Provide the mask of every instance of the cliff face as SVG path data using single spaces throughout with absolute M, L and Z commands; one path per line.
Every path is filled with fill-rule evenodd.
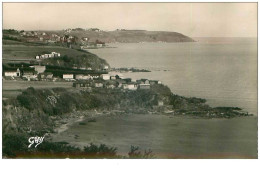
M 116 42 L 125 43 L 129 43 L 150 42 L 193 42 L 195 41 L 191 38 L 180 33 L 174 32 L 155 31 L 135 30 L 119 30 L 117 31 L 102 31 L 98 32 L 92 31 L 73 31 L 68 35 L 77 36 L 80 40 L 80 38 L 85 37 L 89 38 L 90 43 L 91 42 L 96 42 L 94 41 L 99 40 L 106 43 Z M 62 31 L 55 31 L 60 34 L 64 34 L 64 32 Z

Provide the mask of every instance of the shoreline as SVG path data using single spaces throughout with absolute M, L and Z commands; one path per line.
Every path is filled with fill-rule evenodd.
M 253 115 L 251 116 L 239 116 L 231 118 L 215 117 L 205 117 L 199 116 L 183 115 L 177 114 L 179 115 L 160 113 L 148 113 L 150 112 L 144 113 L 127 113 L 122 111 L 116 110 L 113 111 L 113 113 L 108 113 L 112 111 L 91 110 L 87 110 L 89 111 L 77 111 L 62 115 L 60 116 L 65 116 L 65 118 L 56 120 L 55 122 L 55 126 L 52 133 L 48 133 L 51 140 L 56 137 L 62 133 L 68 131 L 71 126 L 75 125 L 80 122 L 89 121 L 86 123 L 90 123 L 89 120 L 107 118 L 105 117 L 120 118 L 120 116 L 124 116 L 128 118 L 133 115 L 138 116 L 153 116 L 148 118 L 154 118 L 161 117 L 159 118 L 186 119 L 190 119 L 194 120 L 198 119 L 213 120 L 229 120 L 241 118 L 254 118 L 258 119 L 258 116 Z M 67 117 L 70 116 L 72 117 Z
M 202 141 L 206 139 L 204 135 L 213 137 L 216 133 L 212 132 L 209 134 L 204 134 L 204 130 L 199 128 L 196 131 L 197 124 L 208 124 L 212 127 L 206 127 L 212 129 L 213 131 L 217 129 L 224 129 L 228 130 L 232 129 L 231 132 L 237 129 L 237 128 L 231 124 L 243 124 L 245 119 L 250 120 L 246 122 L 258 121 L 258 116 L 238 117 L 229 119 L 225 118 L 210 118 L 192 117 L 188 115 L 179 115 L 173 116 L 165 114 L 137 114 L 131 113 L 111 114 L 101 113 L 104 111 L 96 111 L 92 110 L 87 112 L 75 112 L 78 114 L 89 114 L 84 116 L 78 116 L 78 118 L 72 117 L 66 121 L 69 123 L 56 127 L 56 133 L 51 133 L 51 142 L 65 142 L 69 145 L 82 149 L 92 143 L 96 145 L 105 144 L 111 147 L 117 147 L 119 154 L 126 157 L 131 145 L 140 147 L 140 150 L 148 150 L 151 144 L 153 154 L 160 158 L 171 158 L 167 152 L 168 157 L 163 155 L 163 148 L 156 148 L 162 144 L 145 139 L 146 137 L 147 137 L 156 141 L 164 141 L 164 138 L 158 138 L 158 132 L 166 130 L 166 129 L 159 124 L 167 124 L 167 130 L 169 130 L 174 131 L 173 144 L 178 148 L 195 140 L 188 138 L 191 134 L 194 138 L 198 138 Z M 153 132 L 151 132 L 142 134 L 145 138 L 138 137 L 136 131 L 147 129 L 148 126 Z M 174 153 L 173 151 L 172 155 L 178 158 L 191 157 L 189 154 L 181 153 Z M 92 119 L 94 118 L 98 121 L 88 124 L 88 120 Z M 108 128 L 101 128 L 105 124 L 103 123 L 110 124 Z M 233 158 L 240 157 L 227 154 L 226 156 Z M 173 148 L 171 149 L 167 148 L 165 152 L 172 150 L 174 151 L 178 149 Z M 145 123 L 144 128 L 141 128 L 139 124 L 142 124 Z M 123 129 L 127 131 L 121 131 L 121 125 L 124 125 Z M 203 157 L 200 155 L 192 157 L 197 158 Z M 230 143 L 236 143 L 236 141 L 230 141 L 227 145 Z M 78 124 L 81 122 L 86 122 L 86 124 Z M 211 139 L 212 143 L 216 140 Z M 182 138 L 183 134 L 186 138 Z M 205 154 L 205 157 L 210 157 Z M 249 155 L 245 158 L 251 157 Z M 165 143 L 171 143 L 170 141 Z M 226 135 L 229 136 L 228 132 Z M 135 137 L 139 138 L 135 139 Z

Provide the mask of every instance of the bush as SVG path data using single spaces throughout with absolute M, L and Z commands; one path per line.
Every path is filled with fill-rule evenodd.
M 116 154 L 117 148 L 113 147 L 109 147 L 104 144 L 101 144 L 98 146 L 91 143 L 89 146 L 85 147 L 84 146 L 84 151 L 88 158 L 116 158 L 117 156 Z
M 152 150 L 149 149 L 148 151 L 145 150 L 143 154 L 140 150 L 139 152 L 139 147 L 135 146 L 131 146 L 130 151 L 128 154 L 130 159 L 149 159 L 154 158 L 154 153 L 153 155 Z

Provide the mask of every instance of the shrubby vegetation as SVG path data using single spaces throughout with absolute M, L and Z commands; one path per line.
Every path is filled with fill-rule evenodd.
M 169 88 L 163 85 L 152 85 L 150 90 L 123 91 L 119 89 L 93 89 L 92 93 L 79 89 L 67 89 L 63 88 L 43 89 L 35 89 L 31 87 L 24 91 L 14 99 L 3 100 L 3 152 L 5 156 L 10 157 L 40 157 L 66 157 L 77 158 L 81 157 L 90 158 L 116 158 L 121 157 L 116 154 L 117 149 L 109 147 L 103 144 L 98 146 L 93 144 L 86 146 L 83 151 L 78 148 L 64 143 L 54 143 L 46 141 L 37 148 L 37 152 L 32 149 L 27 149 L 27 136 L 40 135 L 53 132 L 55 124 L 55 119 L 61 119 L 63 114 L 77 111 L 94 109 L 101 110 L 119 110 L 128 113 L 146 113 L 149 111 L 156 111 L 159 100 L 163 100 L 165 106 L 170 110 L 174 110 L 174 113 L 180 115 L 185 114 L 208 118 L 217 117 L 230 118 L 238 116 L 247 116 L 247 113 L 240 112 L 241 109 L 236 107 L 221 107 L 211 108 L 206 104 L 206 100 L 194 97 L 188 98 L 172 94 Z M 128 158 L 150 158 L 153 156 L 151 151 L 140 152 L 138 147 L 131 146 Z M 93 119 L 88 122 L 94 122 L 97 120 Z
M 139 147 L 131 146 L 130 153 L 129 151 L 128 156 L 122 156 L 117 154 L 117 148 L 108 146 L 104 144 L 96 145 L 92 143 L 87 146 L 85 146 L 83 150 L 77 147 L 69 145 L 67 142 L 51 142 L 46 140 L 35 148 L 34 146 L 28 148 L 29 143 L 27 142 L 29 137 L 28 135 L 18 134 L 3 134 L 3 157 L 10 158 L 73 158 L 90 158 L 94 159 L 103 158 L 133 158 L 137 159 L 138 158 L 155 158 L 151 150 L 145 151 L 142 153 L 139 149 Z
M 21 41 L 21 39 L 19 39 L 16 37 L 7 35 L 3 35 L 3 39 L 2 37 L 3 40 L 8 40 Z
M 103 59 L 102 59 L 95 55 L 86 51 L 79 50 L 80 53 L 81 51 L 81 55 L 78 55 L 73 57 L 66 55 L 56 58 L 49 58 L 42 61 L 42 64 L 45 65 L 49 65 L 68 68 L 76 67 L 80 68 L 84 67 L 87 68 L 89 67 L 93 69 L 93 70 L 102 69 L 104 65 L 110 65 Z

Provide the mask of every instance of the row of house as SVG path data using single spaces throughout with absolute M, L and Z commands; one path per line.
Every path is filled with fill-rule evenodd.
M 83 37 L 80 39 L 79 39 L 75 36 L 70 35 L 71 29 L 66 29 L 64 35 L 60 35 L 53 33 L 52 34 L 43 32 L 29 31 L 30 32 L 22 31 L 21 30 L 20 35 L 24 37 L 25 37 L 28 42 L 36 42 L 55 43 L 59 43 L 76 44 L 76 43 L 80 44 L 82 49 L 91 48 L 97 48 L 104 47 L 105 45 L 105 43 L 101 41 L 97 40 L 94 42 L 90 42 L 88 37 Z M 87 30 L 98 32 L 100 30 L 96 28 L 91 28 Z
M 100 48 L 105 47 L 105 43 L 97 40 L 96 42 L 90 42 L 82 40 L 81 41 L 81 45 L 83 46 L 80 46 L 82 50 L 92 48 Z
M 61 54 L 56 52 L 52 52 L 49 54 L 44 54 L 35 56 L 35 59 L 38 59 L 36 60 L 41 59 L 53 58 L 57 58 L 61 56 Z
M 124 78 L 126 79 L 118 78 L 118 75 L 116 75 L 118 79 L 108 79 L 108 74 L 103 74 L 99 77 L 102 79 L 96 79 L 98 80 L 93 79 L 81 80 L 83 79 L 78 79 L 77 78 L 78 82 L 73 83 L 73 87 L 80 88 L 85 88 L 90 86 L 90 81 L 93 88 L 94 87 L 105 88 L 109 88 L 113 89 L 116 88 L 120 88 L 124 90 L 129 90 L 146 89 L 150 89 L 151 85 L 157 84 L 161 84 L 161 81 L 155 80 L 142 79 L 138 80 L 135 81 L 130 78 Z
M 107 80 L 106 78 L 106 74 L 93 73 L 87 74 L 68 74 L 64 73 L 62 77 L 63 79 L 68 81 L 79 80 L 87 80 L 100 79 Z
M 9 77 L 14 77 L 12 78 L 21 77 L 29 80 L 33 79 L 37 79 L 41 77 L 38 76 L 45 75 L 49 75 L 48 77 L 50 78 L 50 74 L 52 79 L 53 75 L 54 74 L 49 73 L 45 73 L 46 67 L 46 66 L 35 65 L 33 66 L 32 66 L 24 68 L 23 67 L 19 68 L 9 68 L 4 71 L 4 76 Z
M 36 78 L 41 79 L 52 79 L 54 75 L 50 72 L 46 72 L 46 66 L 37 65 L 33 65 L 28 67 L 23 68 L 23 65 L 22 65 L 18 68 L 12 68 L 14 67 L 4 69 L 4 73 L 3 75 L 7 77 L 21 77 L 29 79 L 27 80 Z M 96 79 L 106 80 L 110 79 L 110 76 L 107 74 L 96 73 L 94 72 L 86 74 L 81 74 L 83 71 L 79 69 L 76 70 L 74 74 L 72 74 L 64 70 L 62 75 L 60 75 L 60 78 L 62 78 L 67 81 L 82 80 L 94 80 L 92 79 L 98 80 Z M 57 78 L 59 78 L 58 74 L 57 76 L 56 74 Z
M 65 35 L 61 36 L 57 34 L 53 33 L 54 34 L 48 34 L 44 32 L 28 31 L 30 32 L 22 31 L 20 33 L 21 36 L 25 37 L 27 41 L 32 42 L 39 42 L 56 43 L 72 43 L 76 41 L 76 37 L 69 35 Z

